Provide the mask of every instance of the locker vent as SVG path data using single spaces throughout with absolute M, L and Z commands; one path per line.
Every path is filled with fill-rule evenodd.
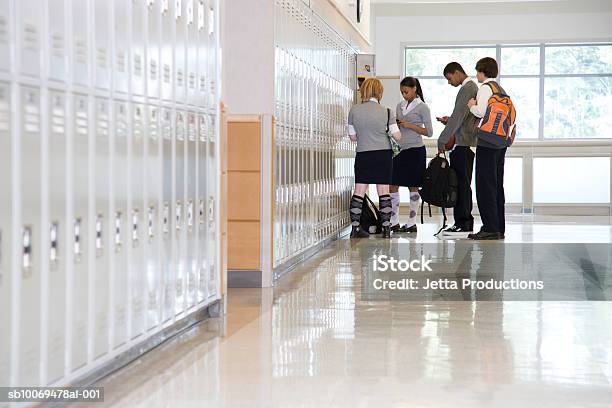
M 123 51 L 118 51 L 116 57 L 116 61 L 117 71 L 122 73 L 126 73 L 126 69 L 127 63 L 126 53 Z
M 107 49 L 103 47 L 99 48 L 97 48 L 96 53 L 96 58 L 98 67 L 106 69 L 107 67 L 108 69 L 107 59 L 108 61 L 108 56 Z
M 164 64 L 163 67 L 163 80 L 164 82 L 169 84 L 171 80 L 171 69 L 169 65 L 168 64 Z
M 8 44 L 8 33 L 7 20 L 5 16 L 1 14 L 0 15 L 0 43 L 3 44 Z
M 134 57 L 134 75 L 140 77 L 142 77 L 143 67 L 143 59 L 141 55 L 139 54 L 135 54 Z
M 75 53 L 74 57 L 76 62 L 82 64 L 86 64 L 87 62 L 87 47 L 86 43 L 83 39 L 79 38 L 75 38 L 75 49 L 74 53 Z
M 155 60 L 151 60 L 149 69 L 150 77 L 151 80 L 156 80 L 158 75 L 158 68 L 157 63 Z
M 59 58 L 63 58 L 64 56 L 64 38 L 62 34 L 63 33 L 53 33 L 51 36 L 51 54 L 55 57 Z
M 154 108 L 153 108 L 150 113 L 150 117 L 148 129 L 149 137 L 152 140 L 157 140 L 158 136 L 157 112 Z
M 191 90 L 195 90 L 196 88 L 196 74 L 192 72 L 189 73 L 188 85 Z
M 184 85 L 184 75 L 182 70 L 181 69 L 177 69 L 177 79 L 176 77 L 178 87 L 183 87 Z
M 10 113 L 9 106 L 7 102 L 7 96 L 4 88 L 0 88 L 0 131 L 6 132 L 10 131 Z
M 189 113 L 188 118 L 188 135 L 189 141 L 194 142 L 195 142 L 197 136 L 195 119 L 195 115 Z
M 40 130 L 40 118 L 38 106 L 32 105 L 25 106 L 24 125 L 24 130 L 29 133 L 38 133 Z
M 108 138 L 109 134 L 109 125 L 108 116 L 106 113 L 105 104 L 100 104 L 98 108 L 97 128 L 96 132 L 99 138 Z
M 177 113 L 176 120 L 176 138 L 181 141 L 185 140 L 185 128 L 184 115 L 181 113 Z
M 206 77 L 205 75 L 201 75 L 200 78 L 199 83 L 200 81 L 200 92 L 205 92 L 206 88 Z
M 59 135 L 63 135 L 65 131 L 65 117 L 64 112 L 61 105 L 59 106 L 54 106 L 51 113 L 52 115 L 52 121 L 51 128 L 52 132 Z M 61 104 L 61 98 L 59 102 Z
M 25 23 L 23 30 L 23 36 L 24 48 L 31 51 L 38 52 L 40 48 L 39 45 L 39 34 L 36 26 L 30 23 Z
M 86 107 L 84 100 L 78 100 L 77 103 L 77 108 L 75 122 L 75 130 L 76 134 L 81 135 L 87 135 L 88 131 L 88 117 Z

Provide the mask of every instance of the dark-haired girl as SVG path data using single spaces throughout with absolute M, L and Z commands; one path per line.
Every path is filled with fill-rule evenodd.
M 405 77 L 400 84 L 400 89 L 404 100 L 397 105 L 396 116 L 402 137 L 399 143 L 402 149 L 399 155 L 394 158 L 393 165 L 392 185 L 390 187 L 390 193 L 392 201 L 392 230 L 402 232 L 416 232 L 417 211 L 420 199 L 418 189 L 422 184 L 423 174 L 426 167 L 426 149 L 422 140 L 423 136 L 432 137 L 433 131 L 430 110 L 425 103 L 422 89 L 419 80 L 413 77 Z M 399 207 L 400 203 L 399 192 L 399 186 L 408 187 L 410 191 L 410 214 L 408 223 L 400 228 L 399 221 Z

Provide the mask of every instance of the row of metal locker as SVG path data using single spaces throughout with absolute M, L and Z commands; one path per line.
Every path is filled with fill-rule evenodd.
M 280 237 L 275 242 L 274 254 L 276 265 L 336 234 L 349 223 L 348 209 L 353 183 L 354 144 L 347 138 L 346 119 L 355 99 L 355 50 L 347 43 L 301 0 L 277 0 L 275 4 L 275 97 L 277 169 L 276 192 L 275 237 Z
M 219 77 L 218 1 L 110 0 L 0 0 L 0 384 L 22 386 L 60 384 L 87 373 L 198 308 L 220 298 L 219 211 Z

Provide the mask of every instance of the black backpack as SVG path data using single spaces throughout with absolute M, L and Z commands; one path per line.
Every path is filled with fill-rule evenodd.
M 378 234 L 382 232 L 382 223 L 379 210 L 366 194 L 364 197 L 360 222 L 361 229 L 371 234 Z
M 445 208 L 451 208 L 455 206 L 457 201 L 458 184 L 456 171 L 451 168 L 449 163 L 445 156 L 436 155 L 430 162 L 424 173 L 423 180 L 423 184 L 419 192 L 423 202 L 421 208 L 421 223 L 423 223 L 423 209 L 424 203 L 428 203 L 430 218 L 431 216 L 431 205 L 441 207 L 444 219 L 442 228 L 434 235 L 438 235 L 446 226 L 447 217 L 446 216 Z

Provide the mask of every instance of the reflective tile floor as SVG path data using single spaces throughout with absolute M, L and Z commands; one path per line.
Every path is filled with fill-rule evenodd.
M 366 301 L 362 299 L 362 256 L 381 244 L 381 239 L 371 238 L 357 241 L 343 240 L 336 241 L 280 280 L 275 289 L 229 289 L 228 315 L 222 319 L 211 319 L 149 353 L 100 383 L 105 389 L 105 406 L 134 407 L 501 407 L 612 407 L 612 303 L 607 301 L 483 301 L 392 300 Z M 609 217 L 595 222 L 552 220 L 537 222 L 515 219 L 507 226 L 506 245 L 524 242 L 549 243 L 573 242 L 609 245 L 612 235 Z M 601 299 L 612 299 L 609 289 L 612 281 L 608 271 L 568 260 L 569 269 L 560 268 L 564 274 L 589 268 L 597 274 Z M 439 241 L 432 237 L 435 224 L 420 225 L 418 236 L 392 239 L 393 244 Z M 556 271 L 530 263 L 526 268 L 540 268 L 548 277 Z M 600 259 L 604 269 L 610 264 Z

